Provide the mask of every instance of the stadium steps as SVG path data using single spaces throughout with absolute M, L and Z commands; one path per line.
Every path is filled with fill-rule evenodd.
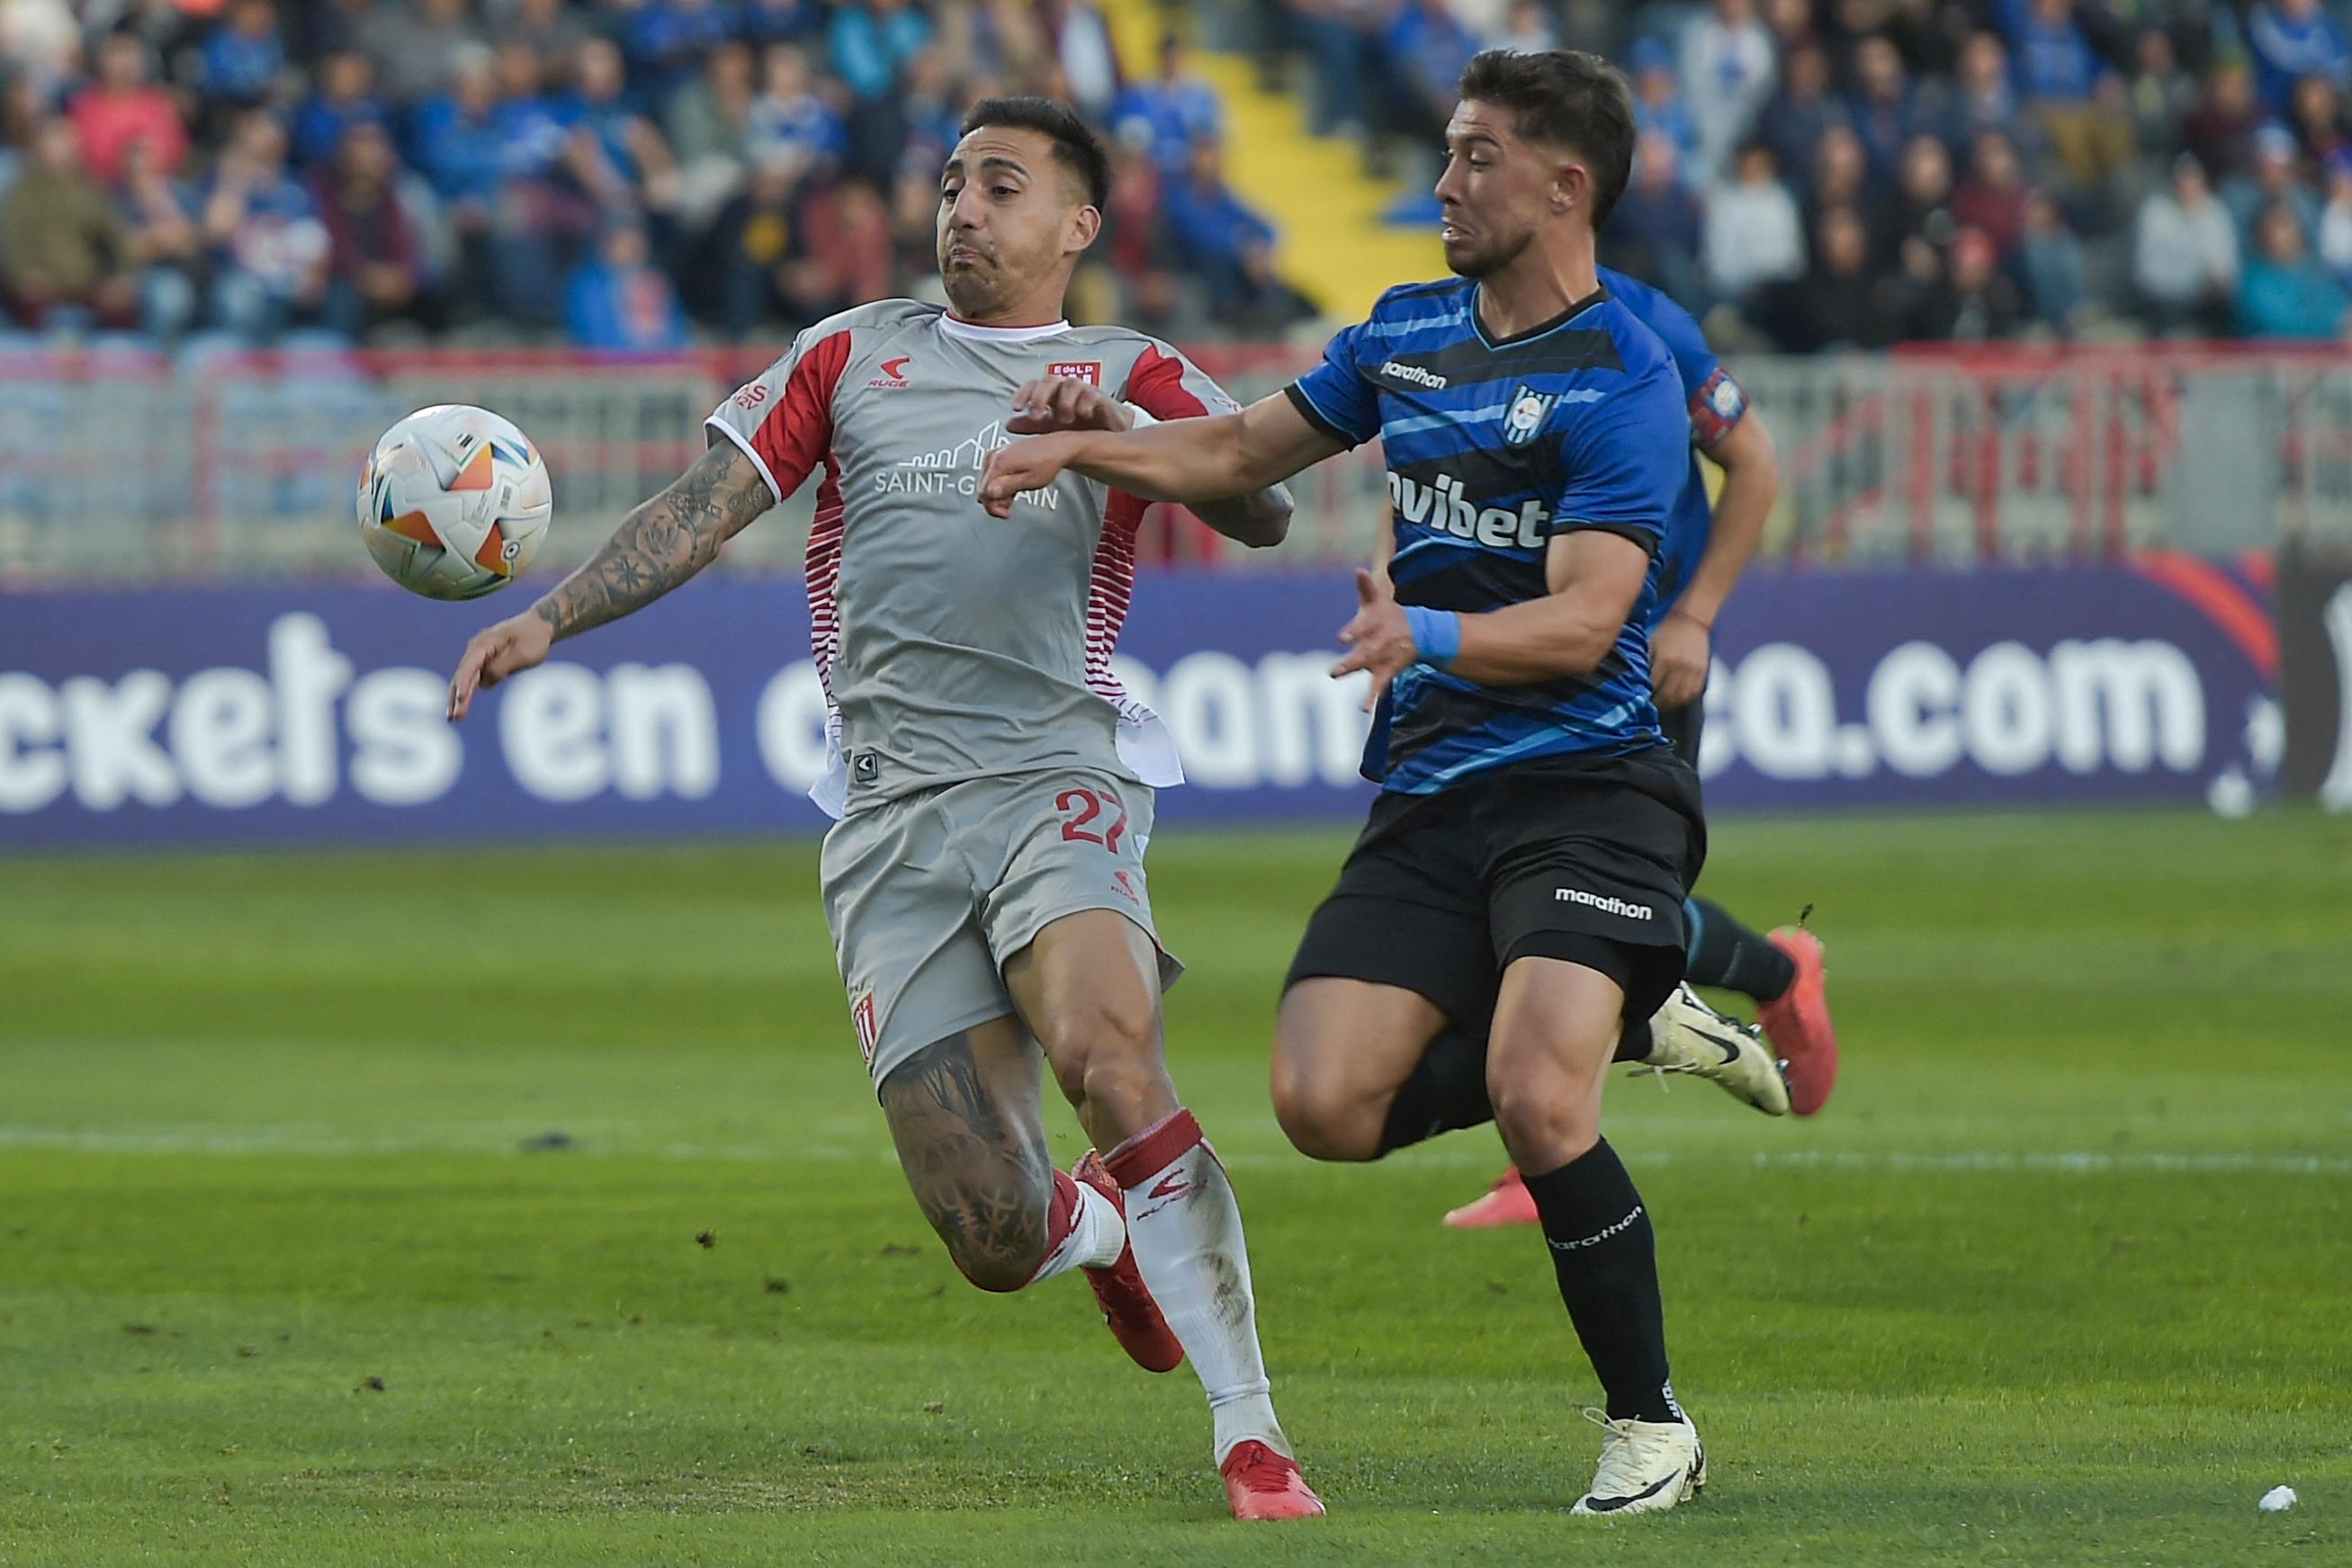
M 1442 250 L 1432 230 L 1391 227 L 1381 223 L 1381 214 L 1404 193 L 1402 185 L 1369 175 L 1359 145 L 1343 137 L 1318 137 L 1308 131 L 1307 105 L 1292 95 L 1262 88 L 1253 63 L 1245 55 L 1201 49 L 1190 55 L 1192 68 L 1221 97 L 1226 127 L 1225 164 L 1228 180 L 1238 193 L 1278 227 L 1276 265 L 1283 277 L 1328 317 L 1361 320 L 1381 291 L 1397 283 L 1444 276 Z M 1170 28 L 1191 37 L 1184 6 L 1163 8 L 1154 0 L 1102 0 L 1102 9 L 1126 75 L 1147 79 L 1157 73 L 1159 39 Z

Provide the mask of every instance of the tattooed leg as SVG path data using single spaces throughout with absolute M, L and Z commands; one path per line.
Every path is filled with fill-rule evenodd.
M 959 1269 L 981 1289 L 1017 1291 L 1035 1274 L 1049 1248 L 1049 1211 L 1056 1186 L 1044 1133 L 1038 1062 L 1018 1024 L 1009 1017 L 950 1036 L 915 1053 L 883 1080 L 878 1094 L 910 1188 Z

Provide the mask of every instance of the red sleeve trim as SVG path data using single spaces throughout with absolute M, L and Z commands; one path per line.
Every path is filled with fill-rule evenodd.
M 1182 384 L 1187 366 L 1180 357 L 1160 353 L 1156 347 L 1147 346 L 1129 375 L 1123 399 L 1159 419 L 1179 419 L 1206 416 L 1211 411 L 1200 397 Z
M 832 402 L 850 354 L 853 335 L 844 329 L 821 340 L 798 360 L 788 377 L 782 395 L 753 434 L 752 444 L 778 486 L 780 498 L 794 492 L 830 449 L 833 432 Z

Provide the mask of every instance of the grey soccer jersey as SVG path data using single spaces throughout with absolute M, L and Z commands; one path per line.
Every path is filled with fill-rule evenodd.
M 1162 787 L 1182 778 L 1164 727 L 1118 688 L 1108 665 L 1132 591 L 1134 533 L 1145 503 L 1072 473 L 1020 497 L 1007 519 L 987 516 L 976 497 L 985 455 L 1019 438 L 1004 432 L 1013 393 L 1024 382 L 1054 374 L 1087 380 L 1161 420 L 1233 410 L 1233 400 L 1168 345 L 1121 327 L 989 329 L 959 322 L 933 305 L 891 299 L 845 311 L 801 333 L 787 354 L 709 416 L 710 432 L 745 450 L 781 500 L 820 467 L 824 473 L 806 565 L 815 658 L 835 717 L 835 757 L 846 767 L 811 792 L 836 816 L 957 780 L 1072 767 Z

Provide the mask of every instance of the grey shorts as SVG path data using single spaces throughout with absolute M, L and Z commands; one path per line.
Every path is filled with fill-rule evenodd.
M 1050 922 L 1086 910 L 1114 909 L 1156 938 L 1144 870 L 1144 850 L 1153 820 L 1153 791 L 1147 786 L 1090 771 L 1059 770 L 964 781 L 896 799 L 837 822 L 823 843 L 821 890 L 861 1051 L 877 1085 L 913 1052 L 968 1028 L 1016 1013 L 1001 969 Z M 1161 949 L 1161 984 L 1171 984 L 1182 967 Z

